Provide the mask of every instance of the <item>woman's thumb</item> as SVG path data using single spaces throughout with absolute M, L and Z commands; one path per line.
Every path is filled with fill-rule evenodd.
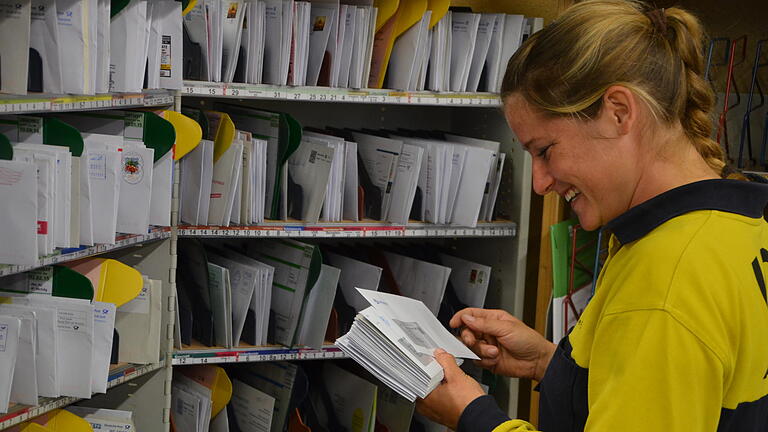
M 434 351 L 434 356 L 436 360 L 442 367 L 444 371 L 445 380 L 449 381 L 455 378 L 457 374 L 463 374 L 463 372 L 456 363 L 454 356 L 447 352 L 439 348 Z

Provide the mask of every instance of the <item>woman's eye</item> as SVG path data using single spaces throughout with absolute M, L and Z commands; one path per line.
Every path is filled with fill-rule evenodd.
M 538 156 L 541 158 L 545 158 L 547 154 L 548 150 L 551 146 L 552 145 L 547 145 L 538 151 Z

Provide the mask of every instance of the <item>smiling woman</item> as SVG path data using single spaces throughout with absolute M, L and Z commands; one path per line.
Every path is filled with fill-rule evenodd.
M 768 195 L 767 185 L 722 178 L 725 166 L 722 149 L 709 138 L 714 94 L 702 76 L 704 29 L 694 16 L 680 8 L 654 9 L 641 2 L 625 0 L 593 0 L 578 3 L 543 30 L 530 37 L 509 62 L 502 88 L 505 117 L 532 160 L 533 187 L 538 194 L 557 193 L 569 202 L 584 229 L 603 229 L 610 235 L 609 256 L 601 272 L 594 296 L 572 331 L 556 347 L 504 311 L 465 309 L 451 319 L 452 327 L 463 326 L 462 339 L 481 359 L 479 364 L 499 374 L 540 380 L 540 425 L 542 431 L 768 431 L 768 344 L 768 322 L 765 275 L 768 265 L 768 224 L 764 218 Z M 509 420 L 455 364 L 449 354 L 440 353 L 436 356 L 445 369 L 445 382 L 417 406 L 423 414 L 463 431 L 532 431 L 524 422 Z

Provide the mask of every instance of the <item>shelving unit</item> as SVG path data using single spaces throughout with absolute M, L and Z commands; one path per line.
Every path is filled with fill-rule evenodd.
M 499 107 L 498 95 L 480 94 L 463 95 L 422 92 L 406 94 L 383 89 L 360 92 L 355 90 L 302 87 L 298 88 L 250 85 L 186 82 L 182 95 L 184 105 L 227 111 L 220 104 L 233 104 L 289 113 L 304 127 L 322 128 L 328 126 L 347 128 L 436 130 L 499 141 L 507 158 L 497 205 L 497 220 L 491 223 L 480 223 L 474 228 L 442 226 L 417 222 L 399 226 L 376 221 L 306 224 L 296 221 L 269 221 L 254 227 L 216 227 L 179 225 L 177 233 L 179 238 L 212 238 L 254 241 L 263 238 L 317 239 L 326 242 L 353 240 L 364 242 L 374 239 L 389 242 L 415 240 L 427 245 L 436 243 L 453 250 L 458 255 L 493 267 L 487 305 L 502 308 L 522 318 L 530 195 L 530 158 L 519 147 L 507 126 Z M 317 351 L 264 347 L 240 349 L 216 349 L 196 348 L 173 351 L 173 364 L 178 367 L 191 364 L 248 362 L 278 360 L 327 359 L 340 358 L 341 353 L 330 347 Z M 516 380 L 499 380 L 496 396 L 502 406 L 513 417 L 517 415 L 518 389 Z

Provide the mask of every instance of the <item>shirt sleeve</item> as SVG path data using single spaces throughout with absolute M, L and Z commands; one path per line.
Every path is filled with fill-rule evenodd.
M 535 432 L 535 429 L 528 423 L 521 420 L 510 420 L 508 416 L 499 408 L 492 396 L 486 395 L 476 399 L 465 408 L 459 420 L 457 432 Z
M 724 363 L 706 344 L 668 311 L 660 309 L 647 309 L 613 314 L 604 316 L 596 331 L 590 354 L 588 386 L 589 413 L 585 431 L 650 431 L 661 430 L 673 432 L 717 430 L 724 388 Z

